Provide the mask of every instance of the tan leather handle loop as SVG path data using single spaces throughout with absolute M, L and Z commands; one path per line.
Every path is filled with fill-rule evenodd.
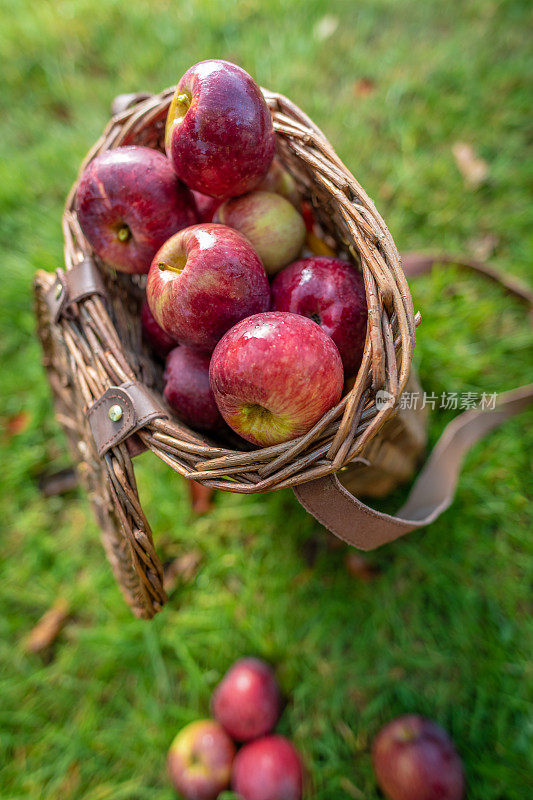
M 435 520 L 452 502 L 464 456 L 470 448 L 490 431 L 512 416 L 523 411 L 533 403 L 533 383 L 497 396 L 494 409 L 471 409 L 458 416 L 446 427 L 416 481 L 404 506 L 394 516 L 375 511 L 354 497 L 341 483 L 335 473 L 295 487 L 293 491 L 304 508 L 334 534 L 346 542 L 362 550 L 371 550 L 396 539 L 414 529 L 426 526 Z M 458 263 L 480 272 L 501 283 L 506 289 L 531 305 L 533 296 L 529 289 L 478 262 L 459 261 L 445 256 L 435 257 L 407 253 L 402 259 L 406 275 L 416 275 L 429 271 L 435 262 Z

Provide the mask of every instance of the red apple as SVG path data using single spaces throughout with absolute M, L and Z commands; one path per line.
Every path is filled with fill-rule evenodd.
M 229 786 L 233 759 L 235 755 L 235 746 L 223 728 L 215 721 L 207 719 L 191 723 L 181 730 L 173 741 L 169 750 L 167 762 L 169 776 L 174 789 L 188 800 L 215 800 L 219 794 Z
M 306 231 L 302 217 L 288 200 L 275 193 L 262 191 L 254 191 L 239 197 L 226 200 L 216 211 L 214 219 L 239 231 L 249 240 L 260 257 L 267 273 L 272 276 L 297 257 L 305 241 Z
M 232 788 L 242 800 L 302 800 L 303 771 L 299 754 L 291 743 L 284 737 L 277 735 L 260 738 L 245 745 L 238 753 L 233 764 L 232 779 Z
M 210 358 L 208 354 L 186 346 L 179 346 L 172 350 L 167 357 L 164 378 L 165 383 L 164 396 L 167 402 L 184 422 L 194 428 L 203 429 L 217 429 L 223 425 L 223 421 L 215 401 L 209 382 L 209 366 Z
M 257 187 L 258 190 L 269 192 L 273 192 L 282 196 L 290 202 L 299 212 L 301 209 L 301 198 L 296 184 L 292 176 L 282 165 L 279 159 L 275 156 L 266 175 Z
M 116 270 L 128 273 L 147 273 L 155 253 L 168 238 L 182 228 L 192 225 L 198 221 L 193 195 L 176 177 L 168 160 L 159 152 L 142 146 L 127 146 L 106 151 L 92 160 L 81 176 L 77 192 L 77 210 L 79 223 L 86 238 L 98 256 Z
M 177 174 L 190 188 L 214 197 L 225 198 L 242 194 L 256 187 L 267 172 L 275 152 L 275 137 L 270 113 L 259 87 L 247 72 L 232 63 L 220 60 L 206 60 L 188 69 L 178 83 L 168 111 L 165 135 L 166 152 Z
M 447 733 L 436 723 L 417 715 L 404 715 L 387 724 L 379 733 L 373 743 L 372 754 L 374 769 L 378 784 L 385 795 L 392 800 L 462 800 L 464 789 L 464 781 L 462 763 Z
M 209 196 L 193 190 L 192 192 L 198 212 L 200 222 L 204 223 L 208 223 L 212 222 L 215 213 L 222 201 L 218 198 L 211 197 Z
M 300 314 L 314 320 L 333 340 L 337 346 L 342 359 L 346 379 L 354 374 L 360 365 L 364 349 L 367 323 L 367 308 L 364 281 L 353 265 L 340 259 L 324 256 L 315 256 L 298 261 L 288 266 L 277 275 L 272 284 L 272 302 L 274 310 Z
M 213 714 L 233 739 L 242 742 L 262 736 L 272 731 L 279 717 L 280 711 L 280 693 L 274 673 L 268 664 L 256 658 L 242 658 L 231 667 L 215 690 L 212 701 Z
M 178 344 L 177 340 L 165 332 L 157 323 L 151 312 L 147 301 L 144 300 L 141 309 L 141 323 L 143 339 L 158 355 L 164 357 Z
M 202 224 L 185 229 L 167 241 L 155 256 L 148 276 L 147 297 L 150 308 L 158 324 L 182 343 L 211 351 L 223 334 L 237 322 L 249 315 L 268 310 L 270 306 L 270 289 L 267 276 L 259 258 L 248 241 L 239 233 L 225 226 L 213 224 Z
M 215 349 L 210 363 L 210 381 L 218 407 L 227 423 L 241 436 L 256 445 L 267 446 L 290 440 L 306 433 L 331 408 L 340 401 L 343 385 L 343 372 L 341 359 L 333 341 L 315 322 L 295 314 L 269 312 L 249 317 L 233 327 L 221 340 Z

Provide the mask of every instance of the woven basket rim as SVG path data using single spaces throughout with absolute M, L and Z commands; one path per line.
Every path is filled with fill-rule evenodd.
M 342 252 L 361 265 L 368 303 L 368 323 L 363 360 L 351 389 L 305 436 L 277 445 L 247 451 L 221 447 L 175 418 L 151 421 L 139 434 L 145 446 L 182 476 L 204 483 L 212 488 L 243 493 L 254 493 L 288 487 L 334 472 L 358 458 L 366 445 L 395 412 L 395 407 L 408 379 L 415 341 L 415 320 L 410 292 L 402 270 L 400 257 L 388 228 L 365 191 L 341 161 L 324 135 L 305 113 L 283 95 L 261 89 L 273 118 L 278 157 L 295 179 L 302 194 L 310 200 L 323 226 L 336 240 Z M 127 144 L 156 144 L 175 87 L 169 87 L 160 93 L 148 96 L 113 117 L 82 163 L 79 174 L 67 198 L 63 221 L 66 269 L 71 269 L 89 255 L 109 275 L 84 237 L 76 217 L 76 191 L 80 175 L 90 161 L 102 151 Z M 104 348 L 104 354 L 99 357 L 98 380 L 89 377 L 95 366 L 79 346 L 76 361 L 88 406 L 116 381 L 138 377 L 121 344 L 120 333 L 98 297 L 81 301 L 90 318 L 92 333 Z M 388 392 L 393 401 L 378 407 L 375 394 L 380 390 Z M 117 282 L 133 281 L 132 276 L 117 276 Z

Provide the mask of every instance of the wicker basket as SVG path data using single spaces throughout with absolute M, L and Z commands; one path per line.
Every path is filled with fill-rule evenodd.
M 141 341 L 139 314 L 145 277 L 110 273 L 96 258 L 79 228 L 75 210 L 76 183 L 68 197 L 63 220 L 67 277 L 80 264 L 97 263 L 104 285 L 97 292 L 90 287 L 60 309 L 54 303 L 66 287 L 65 274 L 37 273 L 35 283 L 38 324 L 49 379 L 54 395 L 58 420 L 64 428 L 103 533 L 104 546 L 124 595 L 136 615 L 149 619 L 165 602 L 161 565 L 154 548 L 151 530 L 139 500 L 131 457 L 141 448 L 150 450 L 181 475 L 217 489 L 243 493 L 265 492 L 293 486 L 339 471 L 344 484 L 375 494 L 389 490 L 395 483 L 410 476 L 425 442 L 425 422 L 421 416 L 396 415 L 398 400 L 410 377 L 416 323 L 411 297 L 393 238 L 368 196 L 340 160 L 322 133 L 300 109 L 282 95 L 262 90 L 273 117 L 279 158 L 295 179 L 303 197 L 311 203 L 322 228 L 340 256 L 349 258 L 360 266 L 365 283 L 369 313 L 364 357 L 352 387 L 308 434 L 285 444 L 259 449 L 211 440 L 186 427 L 167 408 L 165 419 L 153 414 L 129 439 L 118 440 L 100 456 L 86 413 L 109 389 L 132 381 L 147 388 L 163 403 L 160 393 L 163 366 L 155 363 Z M 130 107 L 114 116 L 81 167 L 101 152 L 121 145 L 138 144 L 162 149 L 166 114 L 173 88 L 154 96 L 138 96 Z M 389 392 L 394 401 L 385 405 L 375 404 L 378 390 Z M 360 465 L 364 456 L 368 471 Z

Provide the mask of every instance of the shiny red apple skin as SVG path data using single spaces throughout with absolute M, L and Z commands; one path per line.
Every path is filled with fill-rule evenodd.
M 214 197 L 223 198 L 239 195 L 254 189 L 267 172 L 275 152 L 275 137 L 270 113 L 259 87 L 246 71 L 234 64 L 221 60 L 206 60 L 192 66 L 179 81 L 168 111 L 165 138 L 166 152 L 179 178 L 192 189 Z
M 287 199 L 276 193 L 256 190 L 236 198 L 231 198 L 223 202 L 214 215 L 215 221 L 229 226 L 239 231 L 249 240 L 260 257 L 268 275 L 273 276 L 297 257 L 302 249 L 306 235 L 305 225 L 302 217 Z
M 216 211 L 222 202 L 220 199 L 208 196 L 193 190 L 192 194 L 194 198 L 199 218 L 199 222 L 204 223 L 208 223 L 212 222 Z
M 378 734 L 373 743 L 372 752 L 373 765 L 378 784 L 388 800 L 461 800 L 464 795 L 464 780 L 462 764 L 449 736 L 439 725 L 418 715 L 404 715 L 387 724 Z
M 141 309 L 141 323 L 143 339 L 157 354 L 164 358 L 178 344 L 177 340 L 165 332 L 157 323 L 151 312 L 147 300 L 144 300 Z
M 206 719 L 192 722 L 180 731 L 174 739 L 168 752 L 167 763 L 168 772 L 173 788 L 187 800 L 213 800 L 230 785 L 232 765 L 235 754 L 235 746 L 223 728 L 214 720 Z
M 276 312 L 253 315 L 239 323 L 226 333 L 215 349 L 210 363 L 210 381 L 217 404 L 224 419 L 236 433 L 256 445 L 267 446 L 290 440 L 308 432 L 319 419 L 340 400 L 343 386 L 343 370 L 339 353 L 332 339 L 314 322 L 300 315 Z
M 280 714 L 281 701 L 279 688 L 273 671 L 267 663 L 256 658 L 241 658 L 228 671 L 214 692 L 212 700 L 212 713 L 234 740 L 244 742 L 270 733 L 276 724 Z
M 232 774 L 232 789 L 243 800 L 301 800 L 303 788 L 303 769 L 299 754 L 293 745 L 285 737 L 273 735 L 258 739 L 243 746 L 235 758 Z
M 150 308 L 158 324 L 181 343 L 211 352 L 225 332 L 243 318 L 270 309 L 270 288 L 267 276 L 259 258 L 248 241 L 239 233 L 225 226 L 213 224 L 201 224 L 181 231 L 166 242 L 153 259 L 147 282 L 147 297 Z M 179 274 L 169 269 L 160 269 L 160 264 L 179 264 L 184 270 Z
M 155 253 L 168 238 L 179 230 L 192 225 L 199 221 L 193 195 L 177 178 L 167 158 L 161 153 L 150 148 L 138 146 L 125 146 L 106 151 L 91 161 L 80 178 L 76 200 L 78 219 L 84 235 L 98 256 L 106 263 L 118 271 L 136 274 L 147 273 Z M 119 230 L 124 230 L 125 241 L 119 238 Z
M 209 381 L 209 355 L 201 351 L 185 346 L 177 346 L 167 356 L 164 378 L 165 386 L 163 394 L 167 402 L 173 409 L 179 418 L 191 427 L 204 430 L 215 430 L 221 428 L 224 424 L 213 395 Z
M 342 359 L 346 378 L 355 374 L 361 362 L 364 349 L 367 324 L 367 308 L 364 281 L 353 265 L 340 259 L 326 256 L 315 256 L 300 260 L 288 266 L 276 275 L 272 283 L 272 310 L 296 313 L 314 319 L 333 340 L 337 346 Z

